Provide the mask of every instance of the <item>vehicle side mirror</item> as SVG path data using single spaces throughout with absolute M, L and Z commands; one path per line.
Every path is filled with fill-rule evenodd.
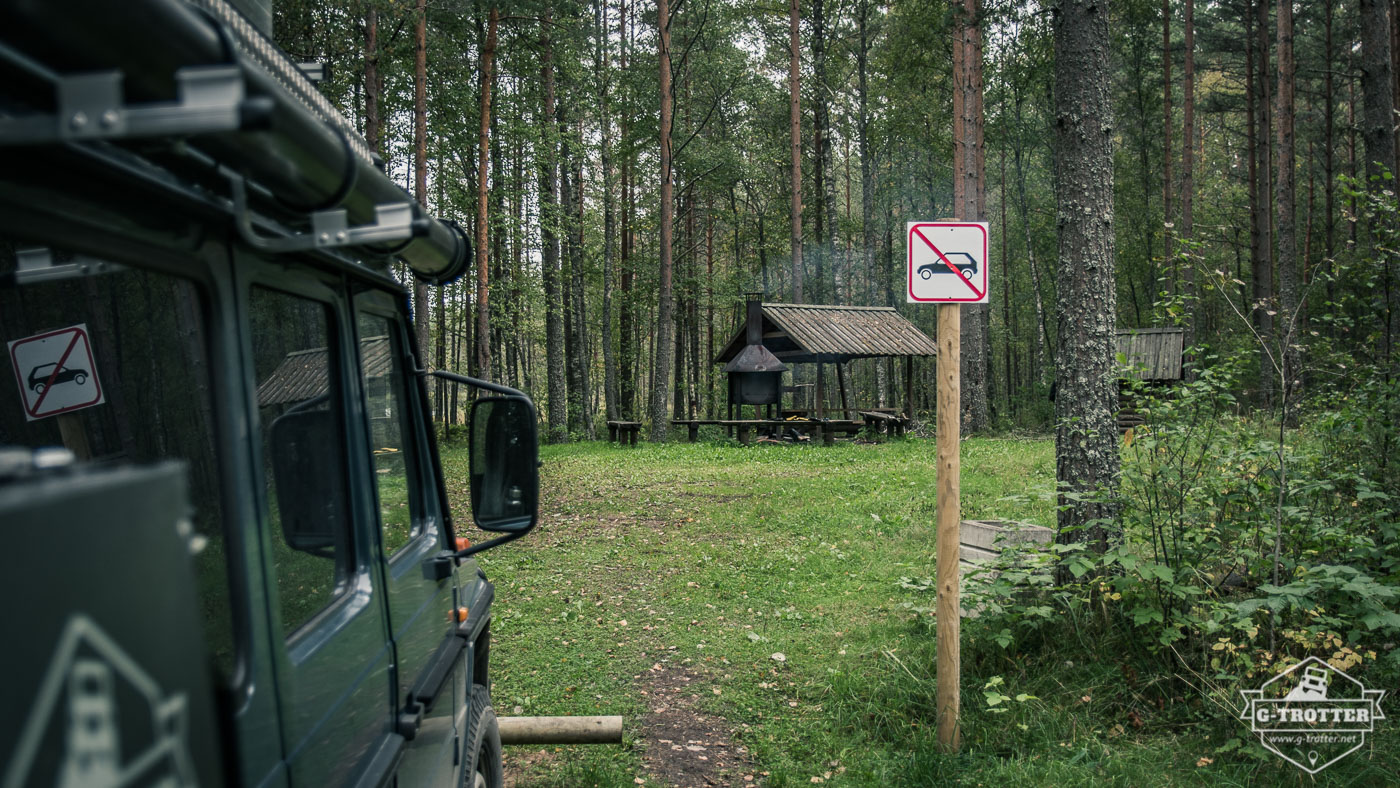
M 470 422 L 470 480 L 472 514 L 478 527 L 487 531 L 523 534 L 535 526 L 538 514 L 538 463 L 537 414 L 529 398 L 517 396 L 480 398 L 473 405 Z

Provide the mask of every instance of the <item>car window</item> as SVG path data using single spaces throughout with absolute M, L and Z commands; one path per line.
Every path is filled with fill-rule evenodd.
M 414 478 L 414 453 L 408 439 L 413 435 L 406 395 L 403 356 L 393 320 L 382 316 L 361 312 L 357 318 L 362 379 L 370 430 L 372 460 L 377 496 L 382 549 L 386 556 L 394 554 L 422 529 L 417 521 L 410 481 Z
M 284 636 L 291 636 L 348 589 L 351 557 L 344 442 L 345 426 L 339 381 L 341 363 L 333 345 L 332 310 L 323 302 L 256 286 L 251 293 L 249 311 L 256 393 L 262 441 L 262 451 L 277 598 Z
M 156 271 L 124 266 L 54 248 L 22 245 L 0 236 L 0 299 L 0 337 L 6 350 L 7 381 L 0 381 L 0 445 L 66 446 L 82 461 L 142 463 L 175 458 L 185 463 L 193 512 L 198 599 L 207 644 L 219 675 L 227 681 L 236 659 L 223 509 L 219 499 L 219 471 L 203 293 L 193 282 Z M 22 255 L 29 270 L 38 265 L 46 277 L 4 276 L 15 272 Z

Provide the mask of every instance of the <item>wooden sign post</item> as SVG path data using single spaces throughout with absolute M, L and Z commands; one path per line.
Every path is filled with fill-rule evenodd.
M 936 518 L 936 696 L 937 738 L 941 751 L 956 752 L 960 746 L 960 417 L 960 364 L 961 304 L 988 302 L 988 235 L 986 223 L 947 220 L 939 222 L 912 222 L 907 225 L 908 271 L 907 297 L 911 303 L 938 303 L 937 346 Z
M 936 687 L 937 737 L 940 748 L 946 752 L 956 752 L 960 746 L 960 569 L 960 305 L 943 303 L 938 306 L 937 342 L 939 351 L 937 362 L 936 503 Z

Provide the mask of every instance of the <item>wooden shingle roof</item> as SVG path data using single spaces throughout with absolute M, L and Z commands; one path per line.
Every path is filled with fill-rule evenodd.
M 858 358 L 910 356 L 936 356 L 937 350 L 935 342 L 891 307 L 872 307 L 762 303 L 763 345 L 785 363 L 840 362 Z M 742 324 L 714 361 L 723 364 L 735 357 L 746 346 L 745 330 Z
M 1182 365 L 1184 342 L 1184 333 L 1182 328 L 1139 328 L 1116 331 L 1116 352 L 1125 358 L 1132 375 L 1145 381 L 1166 381 L 1182 379 Z
M 328 393 L 327 351 L 324 347 L 288 353 L 279 364 L 257 389 L 257 400 L 259 407 L 300 402 Z M 392 369 L 389 337 L 367 337 L 361 341 L 362 363 L 366 377 L 371 379 L 389 375 Z

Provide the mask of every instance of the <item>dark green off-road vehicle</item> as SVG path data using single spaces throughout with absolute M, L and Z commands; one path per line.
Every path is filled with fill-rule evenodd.
M 423 369 L 403 286 L 387 273 L 396 260 L 433 285 L 457 278 L 471 257 L 465 233 L 431 217 L 384 174 L 360 137 L 270 40 L 267 1 L 183 0 L 0 0 L 0 337 L 7 352 L 0 394 L 0 614 L 6 645 L 0 664 L 0 786 L 249 785 L 500 785 L 502 750 L 490 698 L 489 653 L 492 589 L 471 555 L 530 531 L 538 508 L 536 413 L 527 397 L 501 386 Z M 470 515 L 450 509 L 429 417 L 425 377 L 439 374 L 471 389 L 470 448 Z M 456 530 L 472 522 L 495 534 L 469 545 Z

